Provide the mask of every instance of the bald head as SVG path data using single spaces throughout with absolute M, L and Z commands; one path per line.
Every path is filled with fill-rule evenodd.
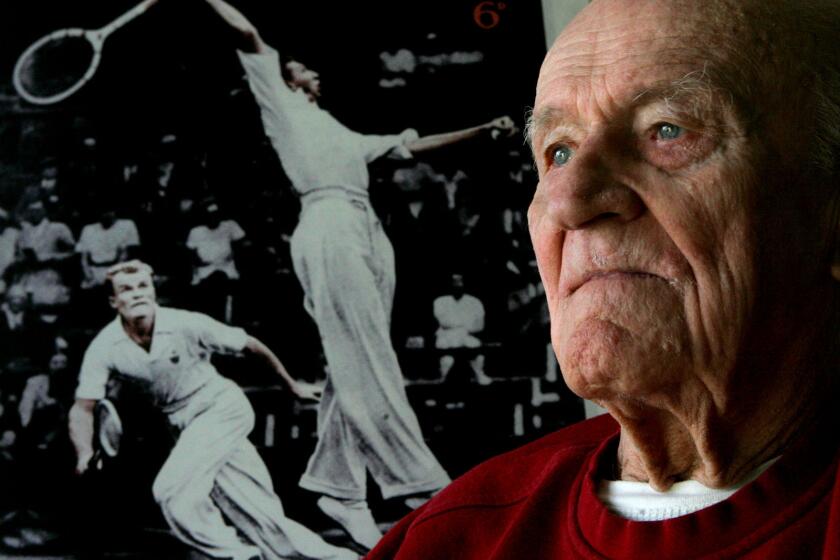
M 666 67 L 683 70 L 682 77 L 675 71 L 675 89 L 698 88 L 704 83 L 716 86 L 753 127 L 780 127 L 780 116 L 786 121 L 794 121 L 802 136 L 791 140 L 804 147 L 809 161 L 818 169 L 837 178 L 840 155 L 840 42 L 836 38 L 840 23 L 840 3 L 833 0 L 806 1 L 802 0 L 712 0 L 701 2 L 690 0 L 594 0 L 567 27 L 549 51 L 544 68 L 566 63 L 570 66 L 588 65 L 592 71 L 578 76 L 573 72 L 563 79 L 573 81 L 559 84 L 552 75 L 541 71 L 537 101 L 559 85 L 576 87 L 573 80 L 600 80 L 615 63 L 630 67 L 624 77 Z M 533 138 L 546 116 L 535 112 L 529 137 Z M 649 56 L 640 60 L 640 50 Z M 783 146 L 780 152 L 789 153 Z

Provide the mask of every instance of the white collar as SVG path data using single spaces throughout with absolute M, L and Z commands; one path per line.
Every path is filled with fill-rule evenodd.
M 726 500 L 742 488 L 756 479 L 780 458 L 777 457 L 761 465 L 741 481 L 727 488 L 709 488 L 694 480 L 689 480 L 676 483 L 665 492 L 659 492 L 645 482 L 614 480 L 600 481 L 598 488 L 598 497 L 611 512 L 621 517 L 635 521 L 660 521 L 690 514 Z

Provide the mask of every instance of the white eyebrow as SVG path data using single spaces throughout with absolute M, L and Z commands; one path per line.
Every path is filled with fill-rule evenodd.
M 671 82 L 649 88 L 640 92 L 633 97 L 633 103 L 638 104 L 649 98 L 657 99 L 665 104 L 668 110 L 678 112 L 687 112 L 693 116 L 699 116 L 703 109 L 709 107 L 713 101 L 714 95 L 716 90 L 712 84 L 707 72 L 707 62 L 703 69 L 691 72 L 680 78 Z
M 560 122 L 568 122 L 567 114 L 562 109 L 551 107 L 546 107 L 535 114 L 533 111 L 530 111 L 526 119 L 525 132 L 527 143 L 533 152 L 533 142 L 536 132 L 542 129 L 548 128 Z
M 659 102 L 664 103 L 669 111 L 685 113 L 695 117 L 699 118 L 704 110 L 712 104 L 717 89 L 713 86 L 707 71 L 708 62 L 703 69 L 690 72 L 679 79 L 654 85 L 638 92 L 631 99 L 631 103 L 638 106 L 643 104 Z M 525 134 L 527 143 L 533 151 L 533 142 L 536 135 L 540 130 L 553 126 L 557 123 L 569 122 L 568 116 L 562 109 L 554 107 L 546 107 L 537 112 L 530 111 L 526 118 Z

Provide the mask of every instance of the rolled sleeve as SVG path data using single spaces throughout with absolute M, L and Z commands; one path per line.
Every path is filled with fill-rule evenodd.
M 419 138 L 418 132 L 414 129 L 409 128 L 399 134 L 393 135 L 360 135 L 365 157 L 365 161 L 368 163 L 386 155 L 390 158 L 397 159 L 411 159 L 413 155 L 406 145 Z

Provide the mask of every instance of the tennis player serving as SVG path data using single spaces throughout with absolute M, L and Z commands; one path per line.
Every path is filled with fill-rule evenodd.
M 291 241 L 293 265 L 305 293 L 304 305 L 318 326 L 329 371 L 318 420 L 318 441 L 299 486 L 322 495 L 317 502 L 322 511 L 339 523 L 357 543 L 371 549 L 382 535 L 367 505 L 366 473 L 370 473 L 385 498 L 401 498 L 412 509 L 449 483 L 449 477 L 423 439 L 419 422 L 408 401 L 400 367 L 390 338 L 390 322 L 395 280 L 393 249 L 370 202 L 368 164 L 379 157 L 406 158 L 471 139 L 512 135 L 516 129 L 510 117 L 500 117 L 475 127 L 422 137 L 412 128 L 393 135 L 369 135 L 352 131 L 319 106 L 321 75 L 297 60 L 282 59 L 262 38 L 256 27 L 236 8 L 221 0 L 206 1 L 237 35 L 239 56 L 260 111 L 264 129 L 301 201 L 302 211 Z

